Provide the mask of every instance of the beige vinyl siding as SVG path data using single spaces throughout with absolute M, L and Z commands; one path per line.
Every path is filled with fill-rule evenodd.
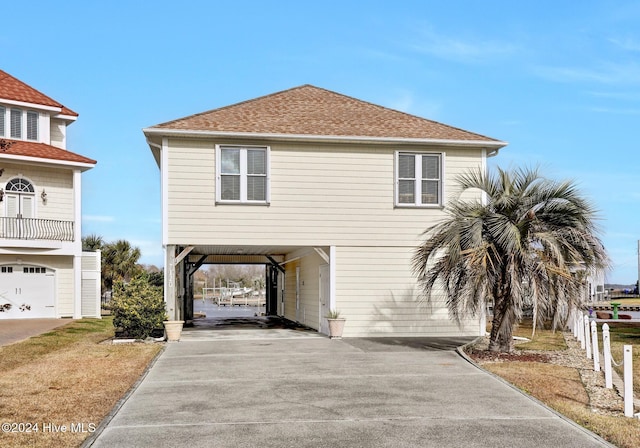
M 5 188 L 7 181 L 13 178 L 21 176 L 31 182 L 35 188 L 35 218 L 42 219 L 67 220 L 72 221 L 74 218 L 74 212 L 73 175 L 72 171 L 64 169 L 53 169 L 44 167 L 19 165 L 7 163 L 2 166 L 5 170 L 0 181 L 0 188 Z M 47 204 L 43 203 L 41 196 L 43 189 L 47 192 Z M 0 202 L 0 216 L 4 216 L 5 208 Z
M 66 149 L 66 125 L 64 121 L 59 119 L 53 119 L 53 117 L 50 121 L 50 143 L 51 145 L 62 149 Z
M 400 337 L 405 336 L 441 336 L 464 335 L 475 336 L 481 334 L 479 317 L 466 320 L 461 327 L 449 319 L 444 301 L 436 299 L 429 304 L 420 298 L 415 279 L 411 274 L 410 262 L 413 249 L 400 247 L 337 247 L 336 252 L 336 306 L 347 320 L 343 336 L 381 336 L 392 335 Z
M 396 150 L 445 152 L 445 196 L 456 194 L 451 184 L 454 177 L 468 168 L 481 166 L 481 151 L 469 149 L 381 146 L 364 146 L 271 144 L 270 180 L 271 196 L 269 205 L 215 204 L 215 143 L 228 144 L 228 141 L 214 141 L 179 139 L 169 139 L 168 152 L 168 244 L 225 244 L 260 245 L 264 244 L 315 245 L 387 245 L 394 246 L 415 245 L 428 223 L 440 219 L 443 215 L 441 208 L 394 208 L 394 159 Z

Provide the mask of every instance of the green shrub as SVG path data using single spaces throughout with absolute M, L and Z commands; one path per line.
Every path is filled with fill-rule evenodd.
M 146 275 L 142 275 L 132 279 L 129 283 L 117 282 L 114 286 L 110 309 L 114 317 L 113 323 L 116 328 L 121 328 L 125 336 L 130 338 L 143 339 L 151 335 L 152 331 L 157 328 L 162 328 L 162 322 L 166 319 L 165 304 L 161 287 L 154 286 L 150 284 Z

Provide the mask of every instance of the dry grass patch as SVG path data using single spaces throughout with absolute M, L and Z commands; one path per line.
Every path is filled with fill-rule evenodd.
M 113 336 L 113 326 L 110 319 L 84 319 L 23 342 L 0 348 L 0 422 L 39 424 L 38 432 L 26 433 L 5 433 L 0 436 L 0 445 L 4 447 L 21 447 L 25 446 L 56 447 L 77 446 L 90 434 L 70 431 L 70 425 L 84 424 L 84 428 L 98 425 L 118 401 L 137 380 L 161 348 L 160 344 L 132 344 L 122 345 L 100 344 Z M 66 425 L 67 432 L 45 432 L 44 424 Z
M 535 338 L 530 342 L 517 344 L 515 352 L 510 354 L 495 354 L 486 351 L 486 344 L 467 349 L 467 353 L 486 369 L 503 378 L 525 392 L 538 399 L 565 416 L 597 434 L 620 448 L 636 448 L 640 446 L 640 420 L 624 417 L 621 399 L 613 392 L 606 390 L 615 396 L 616 400 L 603 399 L 604 381 L 603 377 L 597 380 L 602 383 L 601 391 L 594 392 L 591 382 L 594 375 L 600 375 L 592 371 L 592 363 L 586 359 L 586 355 L 572 339 L 565 341 L 563 332 L 546 329 L 537 329 Z M 614 356 L 620 362 L 622 358 L 622 344 L 634 344 L 634 385 L 640 386 L 640 350 L 637 339 L 640 335 L 640 329 L 617 328 L 612 327 L 611 337 Z M 516 329 L 514 335 L 531 338 L 531 322 L 525 322 Z
M 567 348 L 562 331 L 536 328 L 535 336 L 532 338 L 532 321 L 525 321 L 518 325 L 514 332 L 514 336 L 524 337 L 532 340 L 528 342 L 523 342 L 518 344 L 518 348 L 521 350 L 527 350 L 550 351 L 564 350 Z
M 610 326 L 611 344 L 612 355 L 616 363 L 622 363 L 623 359 L 623 355 L 624 345 L 632 345 L 633 373 L 633 380 L 634 392 L 636 396 L 640 396 L 640 327 L 627 325 L 623 323 L 617 323 Z M 614 367 L 621 376 L 623 375 L 623 367 Z M 599 335 L 603 334 L 600 326 L 599 331 Z
M 640 444 L 640 422 L 636 419 L 632 419 L 619 416 L 603 415 L 593 411 L 590 406 L 590 400 L 577 369 L 550 364 L 534 362 L 503 362 L 501 363 L 485 363 L 483 367 L 508 381 L 527 393 L 538 399 L 570 419 L 598 434 L 606 440 L 621 448 L 637 448 Z M 617 410 L 622 413 L 621 409 Z
M 555 407 L 562 403 L 569 402 L 587 407 L 589 403 L 589 397 L 583 386 L 579 373 L 576 369 L 538 362 L 506 362 L 501 363 L 486 363 L 483 367 L 508 381 L 524 391 L 550 406 Z

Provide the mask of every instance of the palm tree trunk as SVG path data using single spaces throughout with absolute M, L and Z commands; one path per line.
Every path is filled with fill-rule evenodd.
M 495 288 L 498 290 L 494 292 L 494 305 L 492 325 L 488 350 L 494 352 L 511 352 L 513 349 L 513 326 L 515 318 L 515 314 L 509 299 L 509 293 L 500 288 Z

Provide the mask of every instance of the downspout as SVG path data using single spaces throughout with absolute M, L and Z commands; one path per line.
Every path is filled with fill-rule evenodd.
M 74 319 L 81 319 L 82 317 L 82 231 L 81 227 L 82 217 L 81 199 L 82 195 L 81 171 L 77 169 L 73 171 L 74 212 L 74 237 L 73 260 L 72 262 L 74 275 L 73 276 L 74 285 L 73 290 L 74 303 L 73 316 Z

